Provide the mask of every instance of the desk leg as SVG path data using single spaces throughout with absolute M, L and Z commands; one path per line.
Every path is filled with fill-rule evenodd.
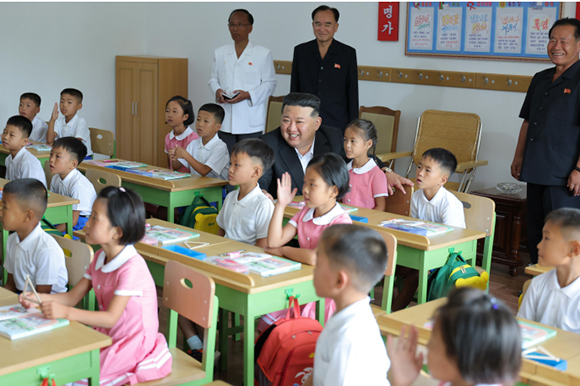
M 248 297 L 248 303 L 244 315 L 244 381 L 244 385 L 254 385 L 254 355 L 255 325 L 254 321 L 258 315 L 249 312 L 252 308 L 251 302 L 253 301 L 252 297 Z
M 73 234 L 73 212 L 71 204 L 66 206 L 67 216 L 66 231 L 71 237 Z
M 7 244 L 7 239 L 9 236 L 9 232 L 6 230 L 2 228 L 2 267 L 4 267 L 4 263 L 6 258 Z M 3 286 L 5 286 L 7 281 L 7 272 L 5 268 L 2 268 L 3 272 Z
M 99 386 L 100 384 L 100 350 L 94 350 L 90 352 L 90 356 L 91 356 L 90 360 L 92 364 L 92 375 L 88 378 L 88 382 L 90 386 Z
M 427 291 L 428 277 L 429 271 L 426 266 L 425 262 L 426 258 L 425 253 L 423 251 L 422 256 L 421 268 L 419 270 L 419 278 L 418 295 L 418 299 L 417 304 L 424 304 L 427 300 Z
M 229 330 L 228 321 L 229 312 L 223 308 L 220 308 L 219 311 L 218 332 L 219 336 L 219 350 L 222 354 L 220 358 L 220 371 L 226 371 L 228 363 L 228 334 Z

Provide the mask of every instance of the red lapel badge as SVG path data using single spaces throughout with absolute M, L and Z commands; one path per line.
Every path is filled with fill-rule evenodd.
M 565 88 L 564 91 L 565 94 L 570 94 L 571 93 L 571 89 Z
M 334 68 L 340 69 L 342 67 L 340 65 L 335 63 L 334 66 Z
M 249 62 L 249 65 L 252 66 L 254 64 L 251 62 Z

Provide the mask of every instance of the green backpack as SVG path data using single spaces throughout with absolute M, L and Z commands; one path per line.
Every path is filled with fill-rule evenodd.
M 440 268 L 434 270 L 429 274 L 428 281 L 427 301 L 438 299 L 446 296 L 451 289 L 454 288 L 458 279 L 462 279 L 466 280 L 472 278 L 480 276 L 477 270 L 467 263 L 461 255 L 461 252 L 454 252 L 454 248 L 450 248 L 449 251 L 450 255 L 445 265 Z
M 217 234 L 219 229 L 216 218 L 218 213 L 217 209 L 210 205 L 205 198 L 200 195 L 197 195 L 189 206 L 185 210 L 180 217 L 179 222 L 180 225 L 199 230 L 210 233 Z

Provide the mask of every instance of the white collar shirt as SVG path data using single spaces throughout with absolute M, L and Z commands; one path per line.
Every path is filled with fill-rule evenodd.
M 339 203 L 336 203 L 334 207 L 330 211 L 323 215 L 318 217 L 314 217 L 315 209 L 317 208 L 310 208 L 301 220 L 304 222 L 312 221 L 315 225 L 327 225 L 331 223 L 336 217 L 343 215 L 346 213 L 340 205 Z M 292 219 L 288 222 L 294 226 L 294 227 L 298 228 L 298 226 Z
M 315 137 L 309 150 L 303 155 L 295 148 L 296 153 L 299 159 L 304 173 L 306 173 L 306 169 L 308 165 L 308 163 L 312 160 L 314 156 L 314 153 Z
M 466 229 L 464 209 L 462 202 L 452 193 L 442 186 L 432 199 L 428 200 L 425 196 L 423 189 L 418 190 L 413 194 L 411 202 L 411 217 L 418 219 Z
M 195 159 L 199 162 L 211 168 L 211 171 L 205 176 L 209 177 L 222 179 L 228 181 L 228 172 L 230 159 L 228 150 L 226 144 L 216 135 L 204 145 L 203 144 L 202 138 L 195 139 L 187 146 L 186 151 Z M 186 160 L 180 161 L 184 165 L 190 168 L 190 174 L 199 176 L 200 175 Z
M 46 137 L 48 126 L 46 122 L 38 117 L 38 115 L 36 115 L 33 120 L 32 123 L 33 127 L 31 135 L 29 137 L 30 140 L 45 143 L 46 141 Z
M 5 159 L 6 173 L 6 179 L 11 181 L 13 180 L 25 178 L 34 178 L 39 180 L 47 188 L 46 177 L 42 165 L 39 160 L 24 147 L 15 155 L 14 159 L 11 154 Z
M 85 120 L 76 114 L 67 124 L 64 116 L 58 118 L 55 123 L 54 130 L 56 134 L 56 139 L 64 137 L 71 137 L 80 138 L 87 149 L 87 157 L 93 154 L 91 145 L 90 132 Z
M 353 161 L 350 161 L 347 165 L 348 171 L 352 170 L 355 174 L 363 174 L 367 173 L 372 170 L 375 166 L 377 166 L 375 161 L 371 158 L 362 167 L 358 168 L 353 168 Z
M 173 130 L 169 132 L 169 137 L 171 140 L 175 138 L 180 141 L 186 138 L 193 133 L 193 130 L 188 126 L 182 133 L 176 136 L 173 131 Z
M 59 174 L 54 175 L 52 179 L 50 188 L 54 193 L 59 194 L 79 200 L 80 202 L 72 206 L 74 211 L 79 211 L 81 216 L 88 217 L 91 215 L 93 204 L 97 196 L 94 186 L 78 169 L 74 169 L 62 180 Z

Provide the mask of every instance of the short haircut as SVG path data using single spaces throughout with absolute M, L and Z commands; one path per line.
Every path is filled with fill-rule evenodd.
M 325 182 L 329 187 L 336 186 L 338 190 L 337 200 L 341 199 L 349 190 L 349 177 L 347 165 L 341 157 L 334 153 L 327 153 L 323 155 L 315 156 L 308 164 L 307 169 L 312 168 L 317 171 Z
M 246 14 L 247 16 L 248 21 L 250 25 L 253 25 L 254 21 L 254 19 L 250 12 L 245 9 L 234 9 L 230 14 L 228 18 L 228 22 L 229 22 L 234 13 L 239 12 Z
M 339 11 L 335 8 L 330 7 L 326 5 L 322 5 L 318 7 L 313 11 L 311 16 L 313 21 L 317 12 L 324 11 L 330 10 L 333 14 L 335 19 L 335 23 L 339 21 L 339 15 L 340 17 Z
M 316 118 L 318 117 L 320 112 L 321 100 L 316 96 L 312 94 L 306 93 L 299 93 L 293 92 L 286 95 L 283 100 L 282 110 L 282 114 L 286 106 L 290 106 L 309 107 L 313 109 L 313 112 L 311 113 L 311 117 Z
M 387 248 L 384 240 L 377 231 L 357 225 L 349 224 L 335 224 L 324 230 L 318 245 L 324 247 L 324 252 L 328 257 L 332 265 L 337 267 L 346 269 L 349 273 L 354 275 L 351 278 L 356 289 L 363 293 L 368 293 L 381 279 L 384 275 L 388 258 Z
M 33 101 L 37 107 L 40 107 L 41 103 L 41 98 L 38 94 L 29 92 L 21 95 L 20 100 L 27 99 L 29 99 Z
M 473 288 L 464 287 L 453 290 L 449 295 L 447 303 L 439 308 L 435 313 L 435 328 L 439 328 L 446 350 L 448 358 L 456 362 L 461 377 L 468 383 L 475 384 L 510 384 L 517 379 L 519 370 L 521 366 L 521 334 L 519 325 L 509 309 L 499 300 Z
M 87 150 L 86 146 L 82 142 L 82 141 L 74 137 L 63 137 L 58 139 L 53 143 L 52 148 L 61 148 L 70 153 L 73 158 L 77 160 L 78 164 L 79 164 L 84 160 L 87 155 Z
M 376 148 L 378 140 L 378 132 L 375 126 L 371 121 L 364 119 L 359 119 L 352 120 L 347 126 L 347 128 L 351 127 L 355 128 L 358 133 L 362 134 L 362 138 L 366 141 L 371 140 L 372 144 L 371 148 L 372 150 L 371 155 L 376 157 Z
M 188 126 L 192 124 L 195 120 L 195 116 L 193 108 L 193 105 L 191 101 L 181 96 L 174 96 L 168 100 L 167 104 L 166 105 L 166 109 L 170 102 L 174 101 L 179 104 L 183 111 L 183 113 L 188 115 L 188 119 L 183 122 L 185 126 Z
M 449 151 L 445 149 L 441 148 L 433 148 L 428 150 L 423 153 L 422 158 L 430 158 L 434 160 L 444 172 L 450 176 L 452 175 L 457 167 L 457 160 L 455 156 Z
M 225 112 L 223 108 L 217 104 L 213 103 L 203 104 L 199 109 L 198 112 L 199 115 L 199 112 L 204 111 L 208 112 L 214 115 L 214 118 L 217 124 L 222 124 L 225 117 Z
M 42 182 L 34 178 L 23 178 L 8 182 L 3 189 L 3 195 L 13 194 L 22 210 L 32 209 L 39 220 L 43 217 L 47 207 L 47 191 Z
M 77 99 L 78 103 L 82 103 L 83 99 L 83 95 L 81 91 L 77 89 L 71 88 L 66 88 L 60 93 L 61 97 L 66 94 L 72 96 Z
M 571 239 L 571 233 L 580 232 L 580 210 L 575 208 L 560 208 L 549 213 L 546 217 L 545 222 L 550 222 L 560 228 L 560 231 L 566 239 Z
M 571 18 L 565 17 L 567 18 L 562 18 L 554 22 L 553 26 L 550 28 L 548 37 L 549 36 L 551 39 L 553 29 L 558 26 L 571 26 L 575 27 L 575 29 L 574 36 L 576 41 L 580 40 L 580 20 L 579 20 L 575 18 Z
M 10 117 L 7 122 L 7 125 L 11 125 L 17 127 L 21 132 L 26 139 L 30 136 L 33 127 L 31 121 L 27 118 L 23 116 L 17 115 Z
M 119 244 L 124 245 L 134 244 L 141 240 L 145 233 L 145 208 L 142 200 L 140 196 L 132 190 L 123 188 L 108 186 L 103 189 L 99 194 L 97 199 L 107 199 L 107 214 L 113 227 L 119 227 L 122 232 L 122 236 L 119 241 Z
M 263 172 L 271 168 L 274 162 L 274 153 L 271 147 L 261 139 L 253 138 L 249 138 L 236 143 L 232 150 L 232 154 L 239 154 L 244 153 L 253 159 L 258 160 L 262 166 Z

